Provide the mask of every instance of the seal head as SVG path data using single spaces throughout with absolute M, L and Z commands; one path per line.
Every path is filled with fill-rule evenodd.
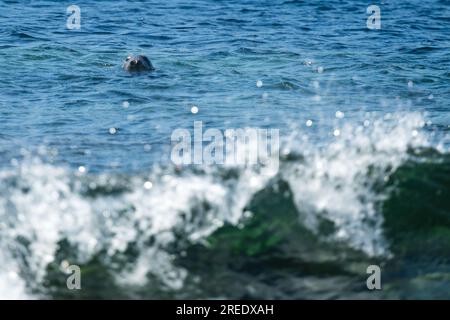
M 130 72 L 138 72 L 151 71 L 155 69 L 149 59 L 145 56 L 142 55 L 136 56 L 129 55 L 126 59 L 123 65 L 123 69 Z

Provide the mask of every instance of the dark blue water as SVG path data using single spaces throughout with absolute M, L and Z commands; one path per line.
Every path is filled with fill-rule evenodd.
M 442 155 L 447 153 L 450 111 L 450 2 L 446 0 L 418 1 L 280 1 L 181 1 L 76 1 L 81 10 L 81 30 L 69 30 L 66 26 L 68 1 L 0 1 L 0 185 L 3 192 L 0 201 L 0 216 L 4 215 L 3 242 L 14 248 L 1 259 L 16 261 L 0 268 L 0 286 L 18 291 L 17 296 L 48 295 L 51 285 L 44 281 L 49 267 L 66 259 L 85 265 L 105 248 L 109 250 L 105 261 L 135 244 L 143 253 L 140 258 L 125 256 L 140 271 L 151 259 L 164 261 L 146 271 L 162 283 L 134 291 L 128 297 L 166 297 L 165 285 L 176 291 L 184 285 L 189 287 L 176 297 L 254 297 L 248 292 L 233 295 L 231 286 L 223 294 L 193 281 L 195 266 L 185 263 L 178 269 L 169 263 L 173 243 L 179 243 L 177 226 L 193 225 L 183 232 L 191 235 L 199 230 L 208 235 L 224 224 L 236 225 L 245 208 L 268 182 L 256 174 L 240 174 L 241 178 L 222 181 L 222 174 L 208 171 L 198 175 L 187 170 L 176 177 L 170 170 L 171 133 L 178 128 L 192 129 L 194 121 L 203 121 L 204 126 L 218 129 L 254 127 L 279 129 L 286 155 L 295 150 L 310 157 L 309 163 L 296 171 L 287 164 L 281 176 L 289 183 L 292 200 L 307 230 L 315 230 L 318 224 L 306 216 L 327 216 L 337 226 L 335 234 L 353 250 L 360 250 L 363 256 L 382 256 L 384 262 L 406 250 L 396 248 L 382 224 L 386 216 L 367 226 L 366 217 L 383 216 L 379 203 L 383 198 L 372 179 L 373 167 L 381 166 L 375 180 L 388 181 L 408 159 L 408 149 L 429 148 Z M 122 61 L 130 54 L 146 54 L 156 68 L 154 72 L 135 75 L 121 70 Z M 366 9 L 372 3 L 381 8 L 381 30 L 368 30 Z M 348 297 L 356 291 L 337 275 L 320 292 L 341 288 Z M 279 295 L 262 294 L 258 297 L 299 297 L 303 274 L 296 289 L 279 289 Z M 447 205 L 441 211 L 447 218 L 437 223 L 445 237 L 438 243 L 450 243 Z M 120 278 L 124 277 L 122 269 L 102 263 L 102 268 Z M 392 293 L 392 297 L 428 297 L 432 295 L 416 296 L 414 287 L 407 293 Z M 17 257 L 20 250 L 36 252 L 24 263 Z M 64 240 L 78 248 L 64 254 L 59 242 Z M 86 296 L 104 296 L 102 289 L 88 289 Z M 334 298 L 340 295 L 317 295 L 313 292 L 300 297 Z M 47 221 L 47 228 L 56 233 L 40 231 L 39 221 Z M 149 179 L 153 184 L 153 191 L 144 191 L 142 186 Z M 438 286 L 448 285 L 448 263 L 442 281 Z M 224 279 L 237 280 L 231 271 L 218 270 L 227 274 Z M 435 191 L 448 192 L 448 184 L 444 183 Z M 149 237 L 157 237 L 156 245 L 147 243 Z M 256 186 L 250 187 L 250 176 L 257 180 Z M 198 114 L 191 113 L 191 106 L 198 106 Z M 168 239 L 161 236 L 162 230 L 171 234 Z M 272 286 L 288 286 L 281 280 Z M 257 288 L 271 285 L 258 283 L 252 285 Z M 79 167 L 87 168 L 80 178 Z M 441 290 L 431 286 L 438 297 Z M 289 277 L 289 268 L 281 270 Z M 383 195 L 390 188 L 382 186 Z M 171 185 L 168 177 L 178 181 Z M 330 260 L 342 261 L 334 255 Z

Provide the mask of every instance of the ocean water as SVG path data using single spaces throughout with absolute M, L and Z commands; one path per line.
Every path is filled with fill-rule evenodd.
M 0 1 L 0 298 L 265 298 L 306 299 L 365 298 L 369 299 L 450 298 L 450 48 L 450 2 L 446 0 L 376 1 L 219 1 L 207 0 L 185 1 L 16 1 Z M 194 121 L 202 121 L 204 128 L 262 128 L 279 130 L 281 150 L 278 168 L 212 165 L 175 166 L 171 160 L 171 135 L 176 128 L 193 131 Z M 131 75 L 120 68 L 129 53 L 148 55 L 157 71 Z M 369 291 L 366 286 L 367 265 L 380 265 L 383 290 Z M 67 290 L 65 265 L 80 265 L 82 290 Z M 381 30 L 367 28 L 367 7 L 373 3 L 381 9 Z M 75 3 L 81 10 L 80 30 L 68 29 L 66 8 Z

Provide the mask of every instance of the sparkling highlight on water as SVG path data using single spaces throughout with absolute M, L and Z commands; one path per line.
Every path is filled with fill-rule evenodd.
M 191 112 L 192 114 L 196 114 L 200 111 L 199 110 L 197 106 L 192 106 L 191 108 Z

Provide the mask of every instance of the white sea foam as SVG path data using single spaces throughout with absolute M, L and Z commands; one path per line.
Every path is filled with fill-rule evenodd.
M 272 167 L 236 167 L 237 173 L 225 179 L 217 168 L 208 167 L 199 172 L 187 170 L 180 172 L 156 168 L 148 175 L 135 176 L 93 175 L 87 172 L 73 171 L 35 160 L 18 163 L 16 168 L 0 171 L 0 298 L 30 298 L 30 288 L 41 288 L 48 264 L 55 261 L 59 241 L 66 239 L 77 248 L 77 260 L 69 263 L 81 264 L 104 248 L 110 257 L 125 251 L 131 242 L 138 246 L 140 255 L 132 265 L 115 273 L 118 284 L 129 285 L 145 284 L 148 273 L 160 278 L 169 289 L 181 289 L 188 272 L 174 265 L 173 258 L 165 248 L 177 239 L 174 231 L 185 235 L 186 241 L 195 242 L 202 240 L 227 222 L 236 226 L 240 221 L 245 207 L 256 193 L 265 187 L 270 179 L 278 174 Z M 420 115 L 411 114 L 404 117 L 393 117 L 388 120 L 371 120 L 367 126 L 344 125 L 331 143 L 319 146 L 294 138 L 284 147 L 291 152 L 296 150 L 305 157 L 303 161 L 287 161 L 280 168 L 280 177 L 288 182 L 293 192 L 301 223 L 319 235 L 321 218 L 333 222 L 336 230 L 323 238 L 343 242 L 370 255 L 389 255 L 389 249 L 383 236 L 382 217 L 376 204 L 385 196 L 374 192 L 372 186 L 380 179 L 386 179 L 406 159 L 408 146 L 425 146 L 427 142 L 420 128 L 424 122 Z M 32 273 L 31 277 L 22 277 L 22 273 Z M 108 188 L 119 192 L 108 193 Z M 152 239 L 152 245 L 148 245 L 148 239 Z
M 0 291 L 0 298 L 28 298 L 25 283 L 19 276 L 21 271 L 30 272 L 34 281 L 27 286 L 39 289 L 45 276 L 47 265 L 52 262 L 61 263 L 55 260 L 59 241 L 66 239 L 77 248 L 77 261 L 69 261 L 74 264 L 83 264 L 101 249 L 106 249 L 109 256 L 125 251 L 131 242 L 139 247 L 140 254 L 134 266 L 116 274 L 117 282 L 121 284 L 145 284 L 148 272 L 154 274 L 169 288 L 180 289 L 187 272 L 172 265 L 172 258 L 164 248 L 175 240 L 174 230 L 182 231 L 190 242 L 199 241 L 226 223 L 237 224 L 241 218 L 244 207 L 255 193 L 277 172 L 263 168 L 235 168 L 241 172 L 236 177 L 228 179 L 226 183 L 216 174 L 217 170 L 211 167 L 200 173 L 186 172 L 179 174 L 155 168 L 149 176 L 121 177 L 108 175 L 90 176 L 44 163 L 38 160 L 22 162 L 14 169 L 0 172 L 1 189 L 0 206 L 0 218 L 6 225 L 0 231 L 0 251 L 12 256 L 22 251 L 26 264 L 17 259 L 5 265 L 4 261 L 12 260 L 1 256 L 3 267 L 0 271 L 0 281 L 7 289 Z M 95 190 L 117 188 L 123 190 L 113 195 Z M 146 243 L 151 238 L 155 240 L 150 248 Z M 26 246 L 18 238 L 26 240 L 30 245 Z M 153 181 L 149 189 L 147 181 Z M 263 175 L 260 170 L 266 170 Z
M 341 241 L 365 252 L 370 256 L 389 255 L 389 250 L 383 235 L 382 225 L 383 219 L 378 205 L 386 196 L 388 192 L 380 193 L 375 192 L 373 186 L 381 180 L 386 181 L 407 156 L 407 148 L 429 145 L 425 135 L 417 131 L 423 124 L 422 116 L 418 114 L 409 114 L 405 116 L 394 116 L 390 119 L 379 119 L 371 122 L 372 126 L 368 129 L 360 125 L 348 124 L 339 130 L 339 135 L 330 143 L 320 146 L 305 141 L 300 145 L 295 143 L 296 139 L 292 139 L 289 149 L 296 150 L 305 157 L 304 161 L 292 163 L 282 170 L 283 178 L 288 181 L 293 193 L 295 202 L 303 224 L 318 234 L 321 221 L 325 220 L 333 222 L 335 230 L 327 239 L 334 241 Z

